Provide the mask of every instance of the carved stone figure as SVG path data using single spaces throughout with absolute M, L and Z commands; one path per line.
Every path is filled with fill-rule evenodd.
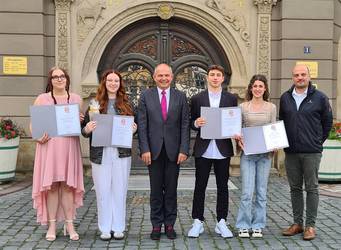
M 216 0 L 207 0 L 206 3 L 207 6 L 219 12 L 223 15 L 225 20 L 230 23 L 230 24 L 234 30 L 239 32 L 242 39 L 246 42 L 246 46 L 250 46 L 250 38 L 249 33 L 247 30 L 246 23 L 245 19 L 243 15 L 239 13 L 236 13 L 236 10 L 231 9 L 227 9 L 225 5 L 221 3 L 224 1 Z
M 85 24 L 85 20 L 88 18 L 93 20 L 93 24 L 95 24 L 101 16 L 102 10 L 106 9 L 106 1 L 104 0 L 99 1 L 99 2 L 92 5 L 89 4 L 88 6 L 84 7 L 79 9 L 77 13 L 77 20 L 78 24 L 82 24 L 81 23 Z

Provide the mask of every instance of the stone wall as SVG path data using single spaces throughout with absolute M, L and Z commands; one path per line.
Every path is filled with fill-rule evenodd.
M 54 65 L 55 44 L 54 35 L 54 5 L 53 0 L 2 0 L 0 6 L 0 116 L 12 117 L 20 125 L 24 127 L 29 136 L 29 107 L 33 102 L 36 96 L 45 90 L 47 70 Z M 4 74 L 3 67 L 3 56 L 21 56 L 27 58 L 27 74 L 23 75 L 14 75 Z M 24 138 L 24 142 L 20 145 L 20 149 L 18 165 L 19 169 L 30 168 L 31 170 L 33 161 L 32 155 L 33 147 L 31 140 Z

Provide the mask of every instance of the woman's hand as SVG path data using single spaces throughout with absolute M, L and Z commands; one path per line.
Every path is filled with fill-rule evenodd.
M 194 123 L 195 126 L 197 127 L 201 127 L 205 125 L 206 124 L 206 120 L 202 117 L 200 117 L 196 119 Z
M 137 130 L 137 125 L 134 121 L 132 128 L 133 126 L 133 135 Z
M 42 137 L 36 140 L 39 144 L 44 144 L 50 140 L 50 139 L 47 133 L 44 133 Z
M 79 114 L 81 124 L 84 120 L 84 115 L 81 111 Z
M 243 150 L 244 150 L 244 148 L 243 137 L 240 135 L 234 135 L 233 140 L 234 138 L 237 142 L 239 147 Z
M 90 134 L 96 127 L 96 121 L 89 121 L 84 128 L 84 130 L 86 134 Z

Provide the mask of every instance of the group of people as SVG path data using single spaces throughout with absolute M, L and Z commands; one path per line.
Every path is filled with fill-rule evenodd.
M 135 116 L 132 133 L 137 132 L 141 159 L 148 167 L 150 183 L 150 218 L 152 226 L 150 236 L 151 240 L 160 240 L 162 226 L 169 240 L 177 237 L 174 227 L 177 216 L 177 189 L 180 164 L 189 157 L 190 128 L 197 132 L 193 152 L 195 160 L 195 183 L 192 208 L 193 225 L 188 232 L 188 237 L 199 237 L 204 231 L 204 213 L 205 193 L 212 165 L 216 179 L 217 191 L 215 232 L 225 238 L 234 237 L 227 222 L 229 199 L 228 185 L 230 160 L 234 153 L 231 139 L 202 139 L 200 135 L 201 128 L 208 122 L 200 114 L 201 107 L 234 107 L 238 105 L 236 97 L 222 88 L 225 77 L 224 68 L 218 65 L 211 65 L 207 71 L 207 89 L 192 97 L 189 106 L 184 93 L 171 87 L 173 76 L 171 67 L 166 64 L 158 64 L 155 69 L 153 76 L 156 86 L 143 92 L 135 113 L 126 93 L 123 80 L 119 72 L 112 70 L 107 70 L 102 74 L 96 96 L 93 101 L 99 108 L 99 113 Z M 311 84 L 308 66 L 296 65 L 292 72 L 293 86 L 280 97 L 279 119 L 284 121 L 290 147 L 285 149 L 286 154 L 285 163 L 290 189 L 294 220 L 292 225 L 281 233 L 286 236 L 292 236 L 303 232 L 303 239 L 310 240 L 315 238 L 315 225 L 318 207 L 318 170 L 321 157 L 322 145 L 332 125 L 332 111 L 327 97 Z M 64 221 L 64 234 L 69 234 L 70 240 L 79 240 L 79 236 L 75 230 L 73 222 L 76 215 L 76 208 L 81 206 L 84 193 L 83 178 L 83 170 L 79 137 L 50 137 L 45 133 L 37 142 L 32 190 L 33 204 L 37 211 L 37 221 L 48 226 L 45 240 L 52 241 L 56 239 L 57 221 Z M 84 114 L 80 113 L 81 128 L 82 136 L 90 138 L 90 158 L 97 202 L 98 224 L 101 240 L 123 239 L 126 219 L 126 199 L 131 162 L 131 149 L 115 147 L 95 147 L 91 145 L 92 133 L 96 128 L 96 122 L 90 118 L 90 106 Z M 249 155 L 243 154 L 244 144 L 243 135 L 235 135 L 237 146 L 241 152 L 240 164 L 242 185 L 241 199 L 236 222 L 239 237 L 263 237 L 262 229 L 266 226 L 267 187 L 273 152 Z M 251 79 L 246 92 L 246 101 L 240 104 L 243 127 L 259 126 L 275 122 L 277 114 L 276 106 L 269 102 L 269 86 L 264 75 L 254 75 Z M 49 71 L 46 92 L 38 96 L 34 105 L 47 105 L 75 103 L 82 104 L 79 96 L 69 92 L 70 78 L 65 70 L 55 67 Z M 303 213 L 304 207 L 303 192 L 303 182 L 306 190 L 306 219 L 304 228 Z

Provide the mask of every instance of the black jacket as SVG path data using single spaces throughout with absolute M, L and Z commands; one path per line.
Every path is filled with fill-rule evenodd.
M 200 107 L 210 107 L 209 96 L 208 90 L 205 90 L 196 95 L 192 97 L 191 102 L 191 128 L 196 131 L 198 131 L 195 141 L 193 155 L 196 157 L 200 157 L 204 154 L 208 147 L 211 140 L 209 139 L 202 139 L 200 136 L 200 128 L 196 128 L 194 125 L 195 120 L 200 116 Z M 229 157 L 233 156 L 233 149 L 231 139 L 216 139 L 216 144 L 221 154 L 225 157 Z M 219 107 L 232 107 L 237 106 L 237 98 L 232 94 L 226 91 L 222 91 L 220 101 Z
M 296 107 L 296 103 L 292 95 L 294 87 L 293 86 L 281 96 L 280 100 L 279 119 L 284 121 L 287 135 L 289 143 L 289 147 L 284 149 L 286 153 L 320 153 L 323 149 L 322 144 L 327 138 L 333 122 L 332 111 L 329 102 L 328 97 L 309 83 L 307 94 L 307 97 L 302 102 L 298 111 Z
M 102 160 L 103 151 L 103 147 L 95 147 L 91 145 L 92 143 L 92 133 L 88 134 L 86 134 L 84 129 L 86 125 L 90 120 L 89 113 L 89 108 L 88 108 L 85 114 L 84 120 L 81 125 L 82 130 L 81 131 L 83 136 L 85 137 L 89 137 L 90 151 L 90 161 L 96 164 L 101 164 Z M 122 148 L 118 147 L 119 158 L 122 158 L 131 156 L 131 149 L 129 148 Z M 119 114 L 119 110 L 115 109 L 116 113 Z

